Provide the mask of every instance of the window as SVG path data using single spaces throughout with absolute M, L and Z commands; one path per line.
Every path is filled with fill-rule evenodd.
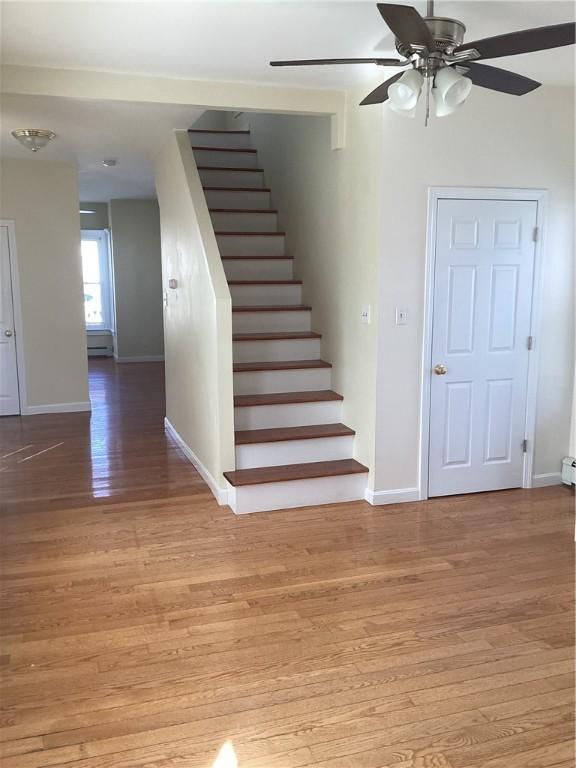
M 103 230 L 83 230 L 81 234 L 81 248 L 84 294 L 85 321 L 87 330 L 112 330 L 110 263 L 107 232 Z

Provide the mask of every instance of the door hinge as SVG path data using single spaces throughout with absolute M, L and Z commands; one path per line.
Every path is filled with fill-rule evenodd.
M 527 339 L 527 349 L 532 351 L 533 347 L 534 340 L 533 336 L 528 336 Z
M 533 228 L 533 236 L 532 238 L 534 242 L 537 242 L 539 240 L 539 236 L 540 228 L 537 226 Z
M 525 437 L 522 442 L 522 451 L 523 453 L 527 453 L 528 447 L 528 441 Z

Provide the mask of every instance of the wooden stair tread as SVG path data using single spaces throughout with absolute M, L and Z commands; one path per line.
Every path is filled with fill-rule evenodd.
M 276 285 L 302 285 L 302 280 L 293 279 L 289 280 L 229 280 L 228 283 L 230 285 Z
M 188 129 L 188 133 L 213 134 L 211 133 L 224 134 L 248 134 L 251 132 L 248 130 L 228 130 L 206 129 Z
M 232 336 L 234 342 L 267 341 L 321 339 L 321 334 L 316 332 L 308 331 L 282 331 L 280 332 L 248 333 L 236 333 Z
M 305 369 L 332 368 L 331 364 L 318 358 L 317 360 L 296 360 L 286 361 L 264 362 L 233 363 L 233 372 L 237 373 L 244 372 L 270 371 L 275 370 L 292 370 Z
M 311 311 L 311 306 L 307 305 L 253 305 L 249 306 L 232 306 L 232 312 L 265 312 L 288 311 Z
M 215 231 L 214 234 L 218 236 L 249 236 L 284 237 L 286 233 L 284 232 L 248 232 L 242 231 L 238 232 L 222 231 Z
M 320 390 L 318 391 L 311 391 L 295 392 L 263 394 L 239 395 L 234 396 L 234 407 L 245 407 L 310 403 L 319 402 L 342 401 L 343 396 L 331 390 Z
M 265 255 L 229 255 L 227 256 L 221 256 L 222 260 L 293 260 L 294 256 L 289 256 L 281 255 L 283 256 Z
M 342 423 L 286 427 L 246 430 L 239 430 L 235 432 L 235 445 L 244 445 L 260 443 L 293 441 L 298 440 L 343 437 L 353 436 L 356 432 Z
M 245 153 L 253 154 L 257 154 L 257 150 L 250 148 L 228 148 L 222 147 L 200 146 L 196 146 L 192 146 L 193 152 L 198 150 L 203 151 L 228 152 Z
M 215 191 L 238 192 L 269 192 L 272 190 L 269 188 L 253 188 L 231 187 L 233 188 L 225 187 L 203 186 L 203 190 L 208 191 Z
M 368 472 L 368 468 L 353 459 L 342 459 L 329 461 L 284 465 L 238 470 L 224 473 L 225 478 L 232 486 L 237 487 L 260 484 L 327 477 L 333 477 L 352 474 L 363 474 Z
M 223 208 L 209 208 L 209 213 L 223 213 L 244 214 L 248 215 L 253 214 L 274 214 L 274 215 L 278 213 L 277 209 L 245 209 Z
M 252 172 L 264 173 L 262 168 L 247 168 L 215 166 L 197 166 L 197 170 L 226 171 Z

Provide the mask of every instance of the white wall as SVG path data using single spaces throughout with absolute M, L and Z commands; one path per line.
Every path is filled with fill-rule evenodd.
M 156 167 L 156 183 L 161 215 L 162 260 L 163 282 L 169 300 L 164 313 L 166 385 L 166 412 L 168 420 L 221 503 L 226 503 L 223 473 L 235 467 L 233 411 L 231 298 L 189 140 L 186 131 L 177 131 L 159 156 Z M 168 280 L 177 279 L 177 289 L 168 289 Z
M 286 229 L 288 252 L 295 257 L 295 276 L 304 280 L 303 300 L 312 304 L 312 329 L 322 333 L 322 357 L 333 364 L 333 389 L 344 396 L 343 422 L 356 430 L 355 457 L 374 471 L 376 354 L 378 285 L 378 260 L 380 248 L 381 174 L 382 153 L 379 111 L 351 107 L 346 124 L 346 147 L 338 151 L 331 150 L 329 118 L 245 114 L 272 195 L 274 206 L 279 209 L 281 226 Z M 363 305 L 371 305 L 373 319 L 370 325 L 361 324 L 360 316 Z M 241 127 L 241 122 L 235 120 L 234 127 Z
M 549 189 L 549 211 L 545 255 L 541 330 L 537 341 L 540 355 L 534 473 L 540 475 L 559 471 L 561 458 L 568 452 L 572 380 L 574 368 L 573 259 L 574 194 L 573 187 L 574 149 L 574 100 L 570 89 L 542 88 L 520 99 L 475 88 L 468 102 L 456 115 L 434 121 L 425 129 L 421 121 L 402 118 L 383 108 L 383 156 L 384 194 L 382 210 L 384 234 L 381 276 L 378 400 L 379 406 L 376 429 L 376 488 L 384 490 L 416 487 L 418 479 L 418 462 L 427 193 L 429 186 L 479 186 Z M 407 327 L 394 326 L 394 306 L 408 307 L 411 319 Z
M 132 199 L 128 200 L 114 199 L 109 203 L 109 215 L 111 234 L 115 305 L 115 353 L 120 361 L 148 358 L 161 359 L 164 354 L 162 304 L 162 282 L 159 207 L 156 199 Z
M 1 187 L 0 218 L 15 220 L 22 307 L 27 394 L 27 406 L 37 412 L 55 406 L 73 409 L 89 407 L 80 249 L 80 226 L 76 168 L 71 164 L 45 161 L 32 156 L 29 160 L 1 159 Z

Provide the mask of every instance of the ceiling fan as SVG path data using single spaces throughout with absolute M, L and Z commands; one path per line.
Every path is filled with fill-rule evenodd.
M 427 0 L 427 17 L 422 17 L 414 7 L 389 3 L 378 3 L 377 7 L 382 17 L 396 38 L 396 48 L 402 59 L 380 58 L 366 58 L 271 61 L 271 67 L 370 63 L 385 67 L 407 68 L 405 72 L 394 75 L 376 88 L 362 100 L 361 105 L 378 104 L 390 100 L 390 106 L 395 112 L 413 117 L 424 84 L 426 96 L 426 125 L 430 111 L 430 92 L 434 99 L 435 115 L 441 117 L 450 114 L 463 104 L 474 85 L 514 95 L 525 95 L 542 84 L 534 80 L 500 68 L 476 63 L 480 60 L 520 54 L 575 44 L 575 26 L 573 22 L 518 31 L 464 43 L 465 25 L 459 20 L 434 16 L 434 0 Z

